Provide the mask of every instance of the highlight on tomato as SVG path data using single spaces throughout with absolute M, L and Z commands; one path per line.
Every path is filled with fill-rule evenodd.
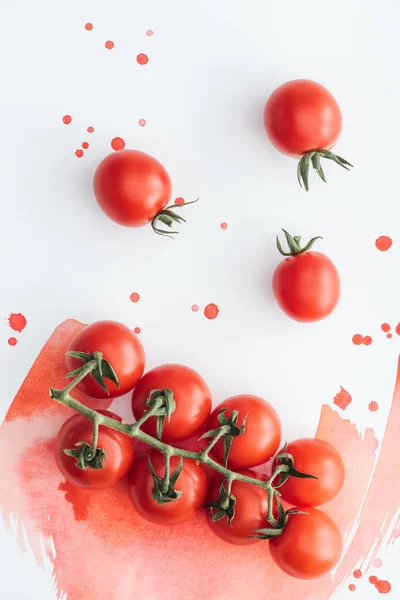
M 301 236 L 292 237 L 287 231 L 283 230 L 289 247 L 289 252 L 284 252 L 277 235 L 277 246 L 279 251 L 285 258 L 275 269 L 272 285 L 274 295 L 280 308 L 292 319 L 302 322 L 314 322 L 325 318 L 332 313 L 339 301 L 341 288 L 339 274 L 331 259 L 322 253 L 311 250 L 314 244 L 320 237 L 313 237 L 304 248 L 300 246 Z
M 270 555 L 279 568 L 289 575 L 301 579 L 313 579 L 321 577 L 331 571 L 339 562 L 343 548 L 343 542 L 341 534 L 337 526 L 333 520 L 320 510 L 308 507 L 296 507 L 297 514 L 290 514 L 282 534 L 269 540 Z
M 166 472 L 166 460 L 163 454 L 154 449 L 150 454 L 139 459 L 135 462 L 128 477 L 130 498 L 135 509 L 141 517 L 153 523 L 163 525 L 173 525 L 190 520 L 203 506 L 207 492 L 207 478 L 203 467 L 195 461 L 174 456 L 170 457 L 169 476 Z
M 86 417 L 79 414 L 75 414 L 64 422 L 60 429 L 56 438 L 55 449 L 56 462 L 61 472 L 68 481 L 80 487 L 94 489 L 104 489 L 114 486 L 128 474 L 134 459 L 134 447 L 132 438 L 107 426 L 99 425 L 97 446 L 96 451 L 92 452 L 93 436 L 93 429 L 92 422 Z M 98 413 L 123 423 L 119 416 L 107 410 L 97 410 Z
M 264 123 L 266 132 L 272 144 L 281 152 L 294 157 L 301 157 L 297 171 L 299 184 L 309 191 L 309 170 L 311 165 L 322 181 L 327 182 L 321 163 L 321 159 L 329 159 L 348 171 L 353 165 L 340 156 L 334 154 L 331 150 L 338 140 L 342 129 L 342 116 L 338 103 L 330 92 L 320 84 L 306 79 L 299 79 L 290 81 L 278 87 L 270 96 L 265 106 L 264 113 Z
M 213 411 L 208 420 L 206 430 L 216 430 L 223 425 L 229 423 L 232 427 L 230 435 L 225 435 L 223 440 L 219 440 L 211 451 L 218 461 L 222 462 L 231 469 L 245 469 L 266 463 L 274 455 L 279 446 L 281 439 L 281 423 L 278 415 L 274 408 L 265 400 L 257 396 L 244 394 L 231 397 L 220 403 Z
M 100 354 L 102 358 L 102 374 L 97 368 L 77 384 L 77 388 L 89 396 L 96 398 L 118 397 L 130 392 L 140 379 L 144 371 L 145 359 L 144 349 L 137 335 L 126 326 L 118 322 L 108 320 L 95 322 L 82 328 L 72 339 L 69 345 L 66 360 L 67 367 L 71 372 L 65 377 L 75 377 L 84 365 Z M 108 379 L 106 386 L 101 374 Z
M 153 369 L 146 373 L 135 387 L 132 396 L 132 410 L 136 420 L 141 418 L 157 398 L 163 398 L 163 408 L 158 416 L 150 417 L 141 427 L 143 431 L 165 442 L 173 443 L 189 439 L 200 432 L 204 428 L 210 413 L 212 405 L 211 393 L 208 386 L 202 377 L 194 370 L 186 366 L 178 364 L 164 364 Z
M 180 224 L 186 220 L 174 211 L 197 201 L 166 206 L 171 199 L 172 187 L 171 180 L 164 166 L 157 160 L 146 153 L 131 149 L 110 153 L 98 166 L 94 176 L 93 186 L 95 196 L 100 207 L 107 216 L 118 224 L 129 227 L 139 227 L 150 223 L 155 233 L 163 236 L 172 237 L 179 232 L 172 229 L 175 224 Z M 160 222 L 169 229 L 163 229 L 159 227 Z

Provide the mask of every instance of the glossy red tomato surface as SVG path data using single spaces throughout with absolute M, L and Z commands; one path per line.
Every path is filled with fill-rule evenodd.
M 345 470 L 342 458 L 334 447 L 325 441 L 314 438 L 301 438 L 288 444 L 286 452 L 293 456 L 295 468 L 301 472 L 313 475 L 318 479 L 306 479 L 290 477 L 279 489 L 283 499 L 290 504 L 306 506 L 318 506 L 330 501 L 338 494 L 343 485 L 345 477 Z
M 174 488 L 182 492 L 181 496 L 176 500 L 160 505 L 153 497 L 154 482 L 148 466 L 148 457 L 144 456 L 135 462 L 129 475 L 129 488 L 131 500 L 138 514 L 148 521 L 162 525 L 171 525 L 181 523 L 189 520 L 200 510 L 204 503 L 207 491 L 207 477 L 201 465 L 187 459 L 183 459 L 183 467 Z M 158 451 L 151 451 L 150 458 L 155 471 L 160 478 L 165 476 L 165 465 L 164 456 Z M 170 463 L 171 473 L 176 469 L 179 463 L 179 457 L 173 456 Z
M 321 577 L 333 569 L 339 561 L 343 550 L 343 543 L 341 534 L 333 520 L 320 510 L 313 508 L 303 508 L 297 508 L 307 513 L 290 515 L 288 522 L 282 534 L 270 540 L 269 544 L 271 557 L 280 568 L 287 574 L 300 579 L 313 579 Z
M 150 223 L 157 213 L 166 206 L 171 196 L 172 189 L 170 177 L 161 163 L 148 154 L 135 150 L 122 150 L 108 155 L 100 164 L 95 173 L 93 185 L 96 198 L 100 206 L 107 216 L 122 226 L 137 227 Z
M 64 422 L 57 435 L 55 447 L 55 455 L 57 464 L 61 472 L 68 481 L 80 487 L 96 489 L 103 489 L 115 486 L 130 471 L 134 458 L 134 447 L 132 438 L 108 427 L 100 425 L 97 449 L 105 450 L 106 456 L 103 468 L 99 469 L 81 469 L 76 466 L 76 458 L 68 456 L 64 453 L 63 449 L 77 449 L 76 443 L 84 441 L 92 445 L 92 424 L 90 420 L 79 414 L 75 414 Z M 110 411 L 98 410 L 101 414 L 122 422 L 121 418 Z
M 254 534 L 257 529 L 269 527 L 266 517 L 268 510 L 268 496 L 266 491 L 260 487 L 236 480 L 232 482 L 231 494 L 236 498 L 235 510 L 235 514 L 230 526 L 227 517 L 214 521 L 209 517 L 210 509 L 207 509 L 207 522 L 213 533 L 226 542 L 236 545 L 248 545 L 260 542 L 260 539 L 248 537 Z M 221 479 L 216 478 L 210 485 L 207 496 L 207 503 L 219 500 L 219 490 Z M 262 480 L 262 475 L 250 470 L 238 471 L 244 475 Z
M 136 420 L 142 417 L 146 409 L 145 401 L 153 390 L 172 389 L 176 404 L 176 408 L 169 421 L 165 420 L 162 437 L 163 442 L 172 443 L 188 439 L 198 433 L 205 425 L 210 413 L 212 404 L 211 393 L 204 379 L 195 371 L 187 366 L 176 364 L 166 364 L 157 367 L 146 373 L 134 389 L 132 396 L 132 409 Z M 143 424 L 141 429 L 152 436 L 156 436 L 156 417 L 152 417 Z
M 98 321 L 81 329 L 71 341 L 68 350 L 89 353 L 96 351 L 103 352 L 103 358 L 107 360 L 115 370 L 120 384 L 120 389 L 110 379 L 104 379 L 109 392 L 109 396 L 90 375 L 80 382 L 77 387 L 89 396 L 97 398 L 117 397 L 123 395 L 132 390 L 143 374 L 145 359 L 144 349 L 137 335 L 123 324 L 113 321 Z M 67 356 L 66 361 L 68 370 L 72 371 L 83 364 L 79 359 Z
M 243 434 L 233 438 L 228 461 L 228 466 L 233 469 L 244 469 L 262 464 L 270 459 L 275 453 L 279 446 L 281 438 L 281 425 L 279 417 L 276 411 L 266 400 L 254 395 L 237 395 L 229 398 L 221 403 L 213 410 L 207 423 L 206 429 L 211 430 L 219 427 L 218 414 L 223 407 L 229 409 L 224 413 L 228 418 L 234 410 L 240 411 L 238 425 L 241 425 L 244 417 L 248 413 L 246 428 Z M 212 451 L 217 460 L 223 463 L 224 451 L 223 441 L 219 440 Z
M 306 322 L 318 321 L 328 316 L 335 309 L 340 297 L 340 280 L 338 272 L 332 261 L 325 255 L 316 251 L 308 251 L 287 258 L 280 262 L 273 275 L 273 292 L 280 307 L 288 316 L 297 321 Z
M 274 146 L 283 153 L 294 156 L 300 156 L 310 151 L 320 149 L 331 149 L 337 141 L 342 129 L 342 118 L 340 109 L 334 97 L 325 87 L 313 81 L 300 79 L 287 82 L 276 89 L 269 98 L 264 109 L 264 123 L 267 134 Z

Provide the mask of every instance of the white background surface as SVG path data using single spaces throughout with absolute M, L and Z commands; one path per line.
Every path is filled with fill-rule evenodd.
M 386 321 L 394 326 L 400 321 L 398 271 L 398 153 L 400 89 L 400 8 L 396 0 L 338 0 L 334 3 L 213 0 L 191 1 L 129 0 L 100 1 L 0 0 L 0 177 L 2 276 L 0 315 L 23 312 L 29 322 L 14 348 L 6 345 L 12 331 L 4 324 L 0 341 L 3 370 L 0 418 L 4 415 L 30 365 L 55 327 L 69 317 L 89 322 L 108 317 L 140 328 L 149 368 L 164 362 L 183 362 L 200 371 L 210 385 L 216 403 L 231 394 L 247 392 L 262 395 L 279 409 L 286 439 L 314 433 L 322 403 L 331 401 L 342 385 L 354 396 L 346 412 L 361 430 L 371 426 L 380 439 L 393 390 L 400 336 L 387 340 L 379 325 Z M 327 163 L 327 186 L 313 176 L 308 195 L 297 186 L 295 161 L 273 150 L 261 124 L 264 103 L 275 87 L 286 80 L 302 77 L 318 80 L 332 91 L 341 106 L 345 125 L 336 150 L 356 166 L 351 173 Z M 176 242 L 154 236 L 150 228 L 126 229 L 111 222 L 100 211 L 90 191 L 94 168 L 111 149 L 110 140 L 120 135 L 127 146 L 151 153 L 165 165 L 173 181 L 173 197 L 200 198 L 200 204 L 184 209 L 187 220 Z M 281 227 L 307 238 L 321 234 L 324 238 L 317 248 L 334 259 L 342 278 L 342 300 L 334 314 L 323 323 L 304 325 L 289 320 L 275 305 L 271 291 L 271 275 L 279 259 L 274 240 Z M 0 596 L 10 600 L 54 598 L 46 575 L 21 556 L 11 535 L 1 534 Z M 382 234 L 395 239 L 388 253 L 377 252 L 374 242 Z M 219 305 L 220 315 L 209 322 L 201 312 L 210 301 Z M 357 347 L 350 341 L 355 332 L 373 337 L 373 345 Z M 84 140 L 91 145 L 80 160 L 74 153 Z M 377 592 L 367 581 L 362 598 L 376 597 Z M 149 55 L 149 63 L 141 67 L 135 60 L 140 51 Z M 378 414 L 367 410 L 371 399 L 380 403 Z M 393 546 L 384 565 L 399 559 Z M 133 291 L 142 297 L 135 305 L 129 299 Z M 71 125 L 61 123 L 64 114 L 72 115 Z M 106 40 L 115 41 L 113 51 L 103 47 Z M 201 307 L 197 314 L 189 309 L 194 302 Z M 85 31 L 85 22 L 93 23 L 93 32 Z M 358 581 L 356 597 L 360 597 L 363 583 Z M 137 124 L 142 117 L 148 122 L 144 128 Z M 229 223 L 226 231 L 220 230 L 221 221 Z M 348 598 L 347 587 L 337 597 Z

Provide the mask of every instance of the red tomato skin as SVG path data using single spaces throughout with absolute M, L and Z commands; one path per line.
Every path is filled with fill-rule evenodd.
M 273 145 L 281 152 L 291 156 L 298 157 L 313 150 L 331 149 L 338 140 L 342 127 L 342 117 L 340 109 L 335 99 L 327 89 L 318 83 L 309 80 L 301 79 L 290 81 L 280 86 L 272 93 L 267 102 L 264 111 L 264 123 L 266 132 Z
M 135 150 L 130 149 L 111 153 L 99 165 L 95 173 L 93 185 L 96 198 L 104 213 L 118 224 L 130 227 L 138 227 L 150 223 L 157 213 L 165 207 L 171 198 L 172 186 L 169 175 L 161 163 L 148 154 Z
M 333 262 L 325 255 L 316 251 L 308 251 L 285 259 L 278 264 L 273 276 L 273 291 L 279 306 L 292 319 L 302 322 L 312 322 L 320 320 L 331 314 L 339 301 L 341 288 L 339 274 Z
M 89 396 L 100 399 L 100 398 L 119 397 L 131 391 L 143 374 L 145 362 L 145 355 L 143 347 L 137 335 L 123 324 L 112 321 L 99 321 L 85 327 L 71 340 L 68 351 L 78 351 L 90 353 L 97 351 L 103 352 L 103 358 L 110 362 L 116 373 L 120 384 L 120 389 L 111 380 L 105 379 L 109 394 L 105 392 L 93 378 L 89 375 L 77 385 L 80 390 Z M 82 361 L 66 355 L 67 370 L 71 371 L 82 365 Z
M 268 511 L 268 496 L 266 491 L 259 487 L 243 482 L 235 480 L 232 484 L 231 493 L 236 497 L 235 515 L 230 526 L 226 517 L 217 521 L 212 521 L 209 515 L 209 509 L 207 509 L 207 523 L 214 534 L 224 541 L 234 545 L 250 545 L 262 541 L 255 538 L 248 538 L 258 529 L 265 528 L 269 526 L 266 520 L 266 515 Z M 209 486 L 207 497 L 207 502 L 215 501 L 219 499 L 219 488 L 221 479 L 214 479 Z M 253 478 L 262 479 L 262 475 L 250 470 L 243 470 L 238 472 Z
M 132 396 L 132 408 L 135 419 L 138 420 L 145 412 L 145 402 L 152 390 L 173 389 L 176 406 L 176 410 L 171 416 L 170 421 L 165 420 L 162 438 L 165 443 L 173 443 L 191 438 L 203 428 L 206 423 L 210 413 L 212 405 L 211 393 L 206 383 L 198 373 L 187 366 L 176 364 L 166 364 L 157 367 L 146 373 L 134 389 Z M 156 437 L 156 418 L 150 418 L 140 428 L 151 436 Z
M 64 422 L 59 431 L 56 439 L 55 448 L 56 463 L 61 472 L 68 481 L 80 487 L 94 489 L 105 489 L 117 485 L 127 474 L 131 468 L 134 458 L 134 448 L 133 439 L 126 435 L 105 426 L 99 426 L 98 448 L 105 449 L 106 456 L 103 468 L 98 470 L 88 468 L 83 470 L 76 467 L 76 459 L 68 456 L 62 451 L 66 449 L 75 449 L 76 442 L 85 441 L 90 444 L 92 443 L 92 422 L 81 414 L 75 414 Z M 98 410 L 98 412 L 106 416 L 122 422 L 120 417 L 107 410 Z
M 319 506 L 333 499 L 339 492 L 343 485 L 345 478 L 345 470 L 342 458 L 334 447 L 322 440 L 314 438 L 301 438 L 288 444 L 286 452 L 293 456 L 295 466 L 299 471 L 317 476 L 319 479 L 303 479 L 290 477 L 279 490 L 284 500 L 293 505 L 312 506 Z
M 245 432 L 240 436 L 234 437 L 232 443 L 228 461 L 229 469 L 245 469 L 259 465 L 268 461 L 275 453 L 279 446 L 281 438 L 281 425 L 279 417 L 274 408 L 266 401 L 258 396 L 250 395 L 237 395 L 229 398 L 221 403 L 214 409 L 209 418 L 206 429 L 211 430 L 219 427 L 218 414 L 222 408 L 229 408 L 224 414 L 228 417 L 234 409 L 239 411 L 239 420 L 237 424 L 241 425 L 244 416 L 248 413 Z M 222 440 L 220 440 L 213 449 L 213 453 L 218 461 L 223 462 L 224 449 Z
M 300 579 L 315 579 L 323 576 L 333 569 L 339 561 L 343 550 L 343 542 L 341 534 L 333 520 L 324 513 L 314 508 L 301 507 L 297 509 L 308 513 L 290 515 L 289 520 L 282 534 L 269 541 L 270 554 L 275 563 L 287 574 Z
M 202 466 L 189 459 L 183 459 L 183 467 L 175 485 L 175 489 L 182 491 L 182 495 L 177 500 L 162 505 L 157 503 L 152 496 L 154 483 L 148 467 L 148 457 L 144 456 L 137 460 L 132 467 L 128 480 L 130 497 L 134 507 L 140 516 L 150 522 L 160 525 L 173 525 L 189 521 L 203 506 L 207 492 L 207 477 Z M 156 450 L 150 453 L 151 462 L 157 474 L 162 478 L 165 474 L 165 467 L 164 456 Z M 179 463 L 179 457 L 173 456 L 170 463 L 171 473 L 175 470 Z

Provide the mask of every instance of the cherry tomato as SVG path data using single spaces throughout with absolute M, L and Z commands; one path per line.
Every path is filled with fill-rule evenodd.
M 153 390 L 172 389 L 176 407 L 169 420 L 165 419 L 161 440 L 165 442 L 172 443 L 188 439 L 198 433 L 205 425 L 211 410 L 212 403 L 210 390 L 205 382 L 199 374 L 191 368 L 177 364 L 166 364 L 157 367 L 146 373 L 137 385 L 132 394 L 132 408 L 136 421 L 141 417 L 147 409 L 145 402 Z M 156 437 L 156 417 L 151 417 L 141 426 L 142 430 L 151 435 Z
M 257 486 L 236 480 L 232 482 L 231 493 L 236 500 L 234 517 L 230 526 L 227 517 L 214 521 L 210 518 L 208 508 L 207 522 L 213 532 L 224 541 L 236 545 L 248 545 L 260 542 L 259 539 L 248 537 L 254 534 L 257 529 L 268 528 L 268 523 L 266 517 L 268 510 L 268 496 L 265 490 Z M 207 497 L 207 503 L 219 500 L 219 490 L 221 479 L 216 478 L 210 485 Z M 262 476 L 254 471 L 248 470 L 243 470 L 238 473 L 261 480 Z
M 319 479 L 306 479 L 290 477 L 279 489 L 283 499 L 290 504 L 306 506 L 318 506 L 330 501 L 337 495 L 343 485 L 345 477 L 345 471 L 343 462 L 337 450 L 325 441 L 313 438 L 301 438 L 288 444 L 286 452 L 293 457 L 295 467 L 298 471 L 316 476 Z
M 78 389 L 92 397 L 99 398 L 116 397 L 121 396 L 132 390 L 143 374 L 145 359 L 144 349 L 136 334 L 123 324 L 112 321 L 99 321 L 85 327 L 77 333 L 71 341 L 68 351 L 77 351 L 87 353 L 98 351 L 103 353 L 103 358 L 109 362 L 115 371 L 120 384 L 119 389 L 110 379 L 104 379 L 110 394 L 103 390 L 90 374 L 77 385 Z M 82 361 L 68 355 L 66 359 L 67 369 L 71 371 L 82 365 Z
M 285 254 L 287 258 L 280 263 L 275 270 L 273 277 L 273 291 L 280 308 L 292 319 L 303 322 L 311 322 L 320 320 L 328 316 L 335 309 L 340 297 L 340 280 L 338 272 L 332 261 L 325 255 L 319 252 L 301 249 L 299 245 L 300 237 L 294 238 L 285 232 L 287 238 L 299 247 L 297 251 L 295 247 L 291 248 L 292 255 Z M 310 246 L 318 238 L 313 238 L 306 248 Z M 283 254 L 279 243 L 277 244 Z
M 343 545 L 342 537 L 339 530 L 333 520 L 320 510 L 313 508 L 297 508 L 308 514 L 291 514 L 282 534 L 270 540 L 269 544 L 271 556 L 275 562 L 285 573 L 300 579 L 313 579 L 321 577 L 333 569 L 339 561 L 342 553 Z
M 134 450 L 133 439 L 124 434 L 105 426 L 100 425 L 97 448 L 105 451 L 104 467 L 97 469 L 87 468 L 83 470 L 76 466 L 77 459 L 66 455 L 63 449 L 77 449 L 77 442 L 86 442 L 92 445 L 92 424 L 89 419 L 79 414 L 75 414 L 64 422 L 59 431 L 56 439 L 55 454 L 57 464 L 64 477 L 70 482 L 80 487 L 96 489 L 103 489 L 115 486 L 130 471 L 134 458 Z M 121 418 L 110 411 L 104 410 L 98 410 L 97 412 L 121 422 Z
M 164 167 L 152 156 L 136 150 L 122 150 L 109 155 L 99 164 L 94 177 L 94 193 L 101 208 L 111 219 L 121 225 L 132 227 L 136 227 L 148 224 L 167 204 L 171 196 L 172 189 L 170 177 Z
M 162 525 L 171 525 L 180 523 L 190 520 L 203 505 L 206 497 L 207 489 L 207 477 L 201 465 L 187 459 L 183 459 L 183 467 L 174 488 L 182 492 L 178 499 L 160 505 L 153 497 L 154 481 L 149 469 L 147 455 L 135 462 L 129 476 L 129 489 L 132 502 L 138 514 L 148 521 Z M 150 453 L 150 459 L 155 471 L 160 478 L 165 476 L 165 463 L 163 454 L 156 450 Z M 173 455 L 170 462 L 171 474 L 176 469 L 179 463 L 179 457 Z
M 266 401 L 258 396 L 250 395 L 237 395 L 229 398 L 217 406 L 210 415 L 206 429 L 211 430 L 219 427 L 218 414 L 223 407 L 229 409 L 224 413 L 228 418 L 234 410 L 240 411 L 238 425 L 240 426 L 246 414 L 248 414 L 245 430 L 242 435 L 233 438 L 228 461 L 228 467 L 232 469 L 244 469 L 262 464 L 275 454 L 281 439 L 281 425 L 279 417 L 274 408 Z M 214 456 L 222 463 L 224 456 L 224 446 L 223 441 L 219 440 L 213 450 Z
M 342 127 L 342 115 L 336 100 L 326 88 L 315 82 L 308 80 L 293 80 L 282 85 L 273 92 L 267 101 L 264 112 L 264 122 L 266 131 L 273 145 L 282 152 L 294 156 L 300 156 L 312 150 L 332 148 L 338 140 Z

